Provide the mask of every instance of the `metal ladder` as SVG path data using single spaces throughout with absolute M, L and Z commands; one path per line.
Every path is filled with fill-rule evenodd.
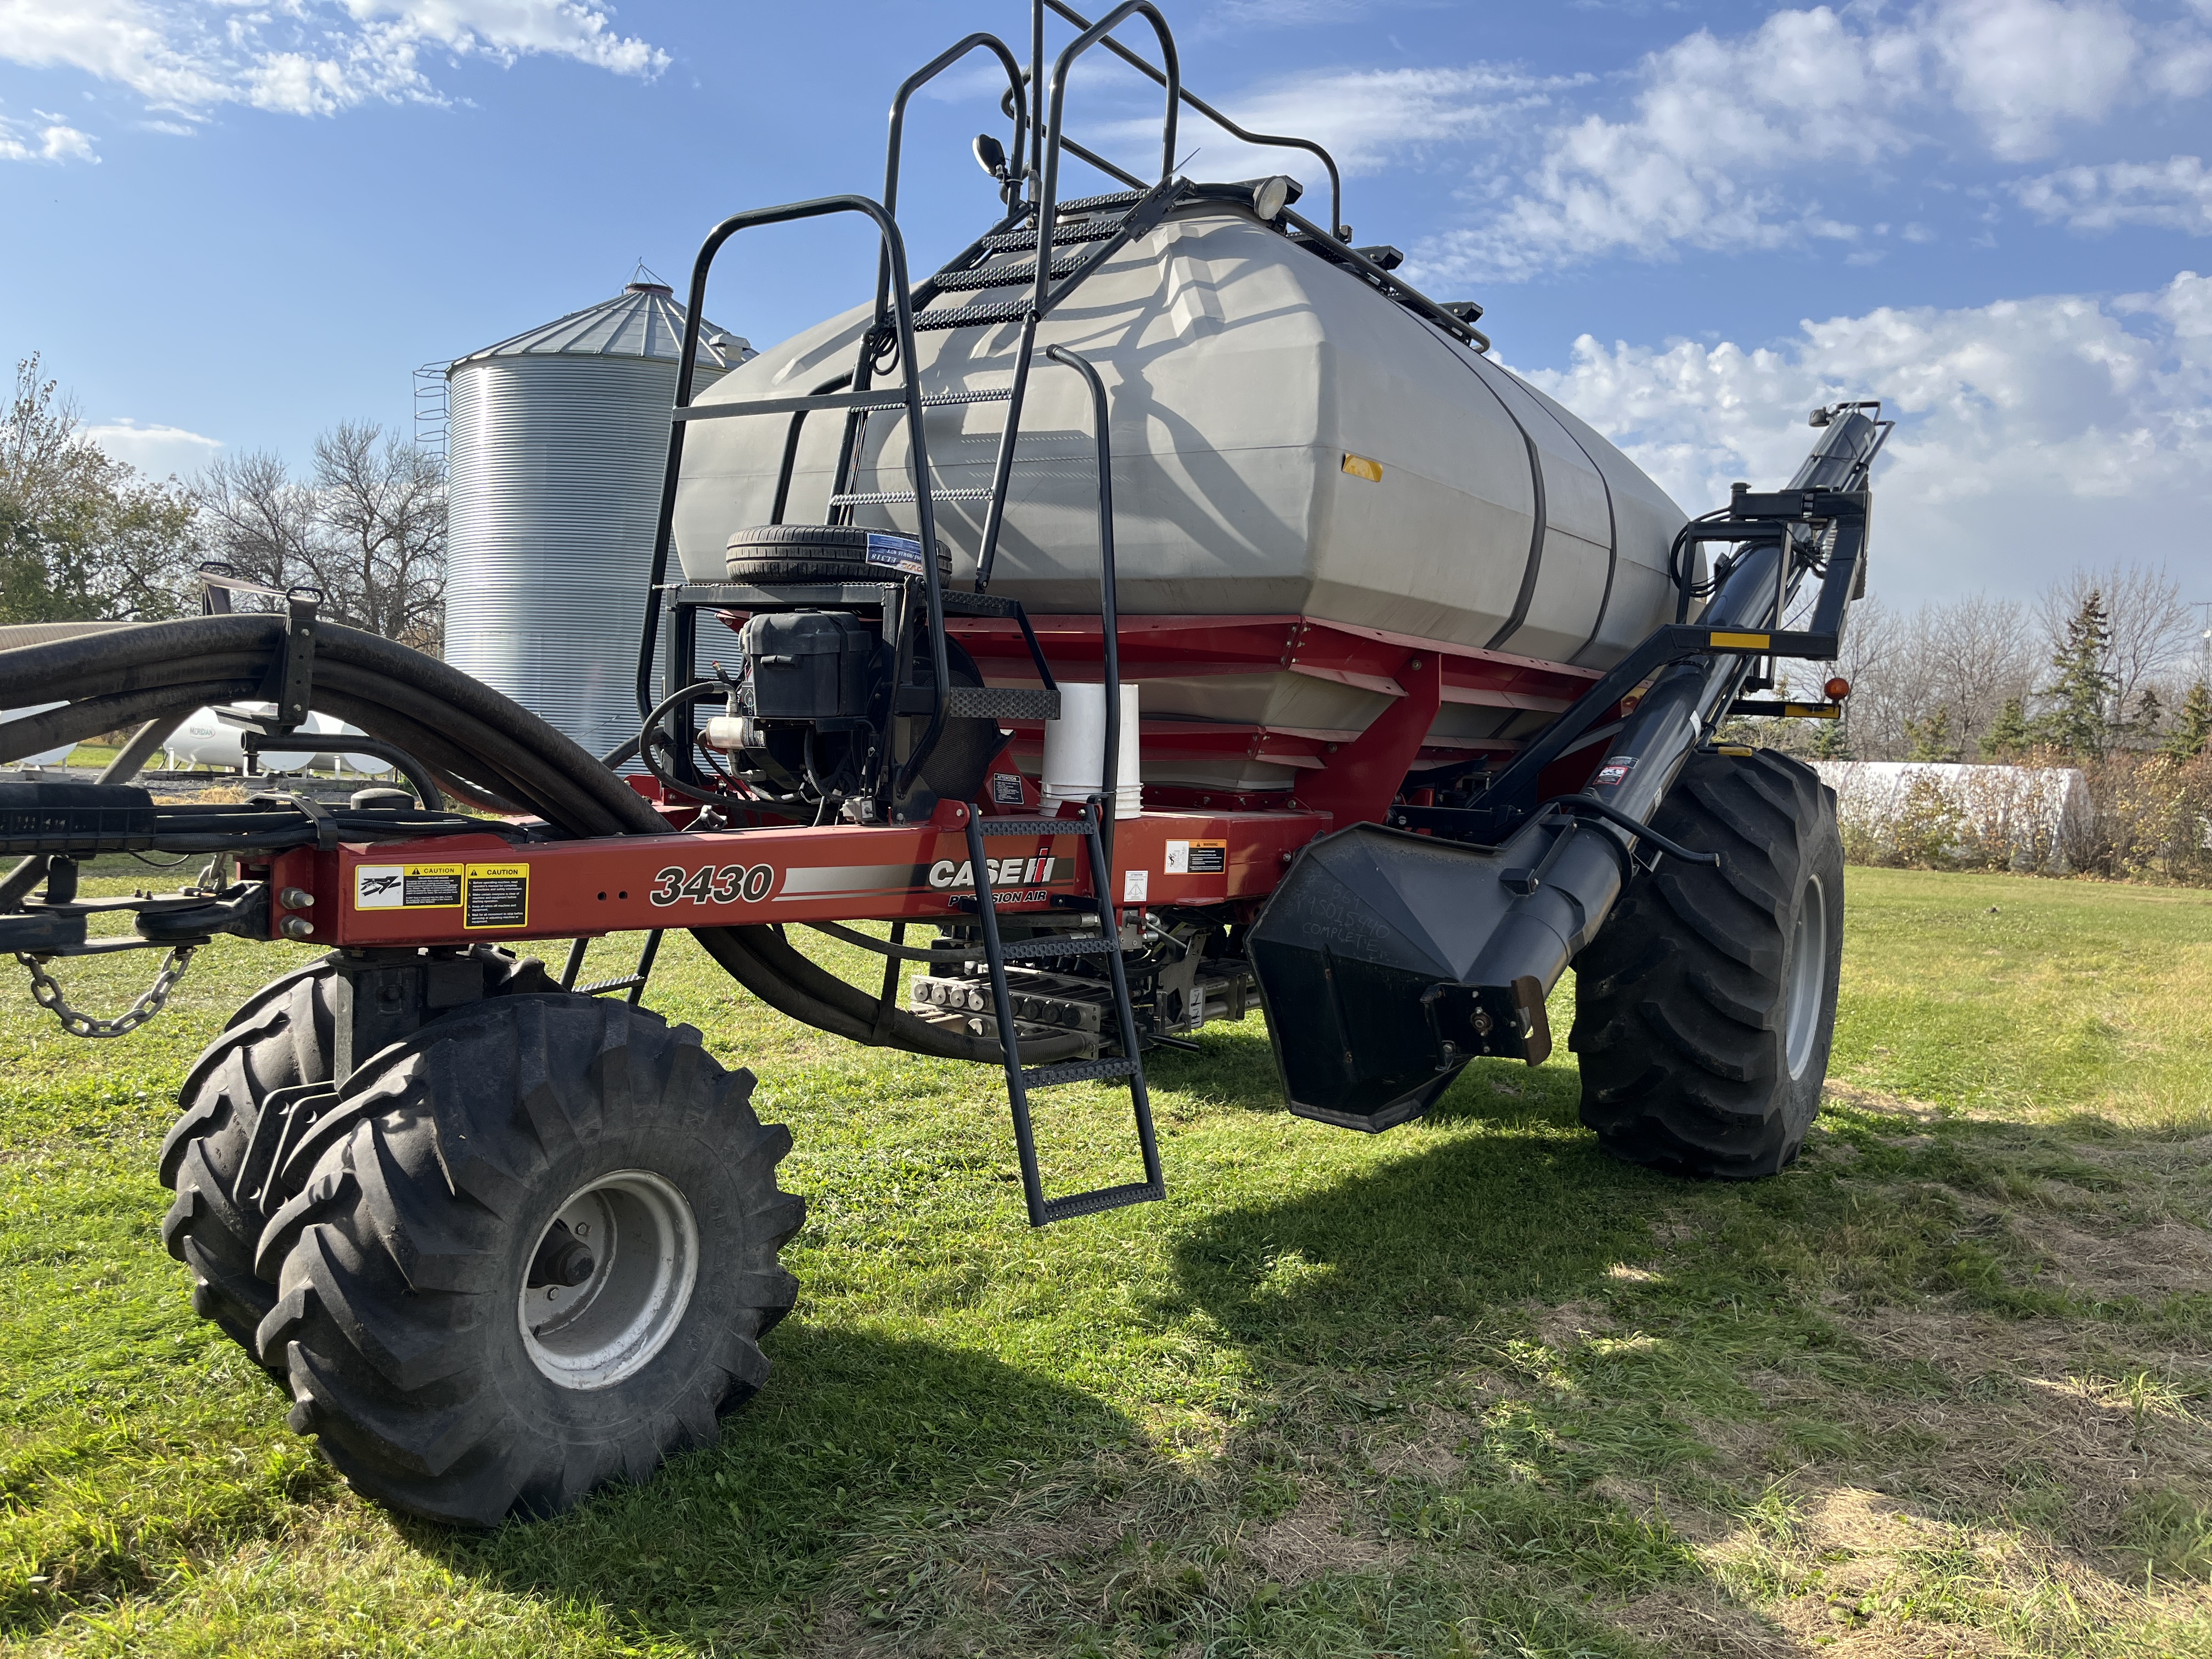
M 1034 1226 L 1165 1197 L 1159 1156 L 1110 887 L 1110 859 L 1105 846 L 1102 814 L 1113 798 L 1093 798 L 1079 818 L 967 818 L 967 842 L 975 882 L 976 903 L 1030 1222 Z M 1006 971 L 1008 951 L 999 933 L 985 842 L 993 836 L 1066 835 L 1073 830 L 1084 838 L 1100 933 L 1096 937 L 1062 937 L 1018 942 L 1011 953 L 1020 959 L 1103 955 L 1109 968 L 1121 1056 L 1027 1067 L 1023 1065 Z M 1045 1197 L 1036 1148 L 1030 1094 L 1035 1089 L 1123 1077 L 1129 1079 L 1133 1119 L 1143 1161 L 1143 1180 L 1052 1198 Z
M 1105 726 L 1099 789 L 1074 821 L 1054 817 L 985 818 L 972 810 L 967 816 L 966 837 L 975 890 L 975 906 L 1001 1050 L 1028 1212 L 1032 1226 L 1164 1198 L 1164 1188 L 1137 1027 L 1122 954 L 1112 878 L 1112 823 L 1118 800 L 1121 704 L 1109 410 L 1103 381 L 1087 359 L 1055 345 L 1046 356 L 1083 376 L 1091 397 L 1098 483 L 1100 590 Z M 1036 1152 L 1030 1097 L 1030 1090 L 1122 1077 L 1129 1079 L 1133 1120 L 1143 1161 L 1143 1180 L 1054 1198 L 1045 1197 Z M 1018 959 L 1098 956 L 1106 959 L 1121 1056 L 1024 1068 L 1006 970 L 1009 954 Z M 1089 905 L 1097 919 L 1097 935 L 1020 941 L 1009 952 L 999 933 L 986 840 L 995 837 L 1061 836 L 1073 831 L 1083 837 L 1091 886 Z

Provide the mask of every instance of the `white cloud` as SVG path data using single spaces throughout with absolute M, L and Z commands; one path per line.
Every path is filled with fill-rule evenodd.
M 2058 128 L 2069 121 L 2093 121 L 2102 118 L 2126 89 L 2142 50 L 2135 21 L 2116 5 L 2078 0 L 1951 0 L 1923 14 L 1916 23 L 1917 46 L 1936 59 L 1957 107 L 1980 125 L 1994 154 L 2003 161 L 2028 159 L 2046 153 Z
M 1863 234 L 1821 208 L 1821 180 L 1895 163 L 1914 149 L 1961 142 L 2000 161 L 2045 155 L 2065 131 L 2105 118 L 2124 101 L 2194 94 L 2212 81 L 2212 45 L 2190 24 L 2144 25 L 2106 0 L 1931 0 L 1907 12 L 1871 6 L 1776 11 L 1749 33 L 1723 38 L 1703 29 L 1642 61 L 1628 109 L 1617 118 L 1595 113 L 1542 131 L 1534 161 L 1474 223 L 1421 246 L 1416 267 L 1425 278 L 1523 280 L 1544 270 L 1611 255 L 1662 257 L 1678 247 L 1771 247 L 1810 236 L 1854 241 Z
M 2212 494 L 2212 279 L 2184 271 L 2160 292 L 2112 300 L 2062 295 L 1954 311 L 1888 309 L 1802 325 L 1798 336 L 1769 348 L 1677 342 L 1658 348 L 1577 340 L 1570 367 L 1528 377 L 1611 436 L 1691 512 L 1725 501 L 1732 479 L 1768 488 L 1784 483 L 1811 447 L 1803 414 L 1814 404 L 1877 395 L 1901 421 L 1877 474 L 1874 583 L 1894 597 L 1915 599 L 1981 588 L 2025 593 L 2075 563 L 2124 544 L 2151 560 L 2201 557 L 2201 502 Z
M 155 477 L 196 472 L 222 447 L 220 441 L 179 428 L 160 424 L 142 424 L 127 416 L 109 422 L 80 428 L 78 434 L 112 457 Z
M 1327 147 L 1347 175 L 1377 172 L 1392 161 L 1427 149 L 1494 136 L 1510 122 L 1550 106 L 1558 92 L 1589 82 L 1590 76 L 1536 77 L 1510 67 L 1480 64 L 1470 67 L 1319 73 L 1291 77 L 1250 93 L 1224 111 L 1247 130 L 1310 137 Z M 1209 155 L 1221 169 L 1234 173 L 1238 166 L 1299 172 L 1280 149 L 1249 149 L 1235 144 L 1203 118 L 1185 115 L 1190 134 L 1205 134 Z
M 425 52 L 483 58 L 505 66 L 531 54 L 562 57 L 612 72 L 650 76 L 670 61 L 659 48 L 615 32 L 608 9 L 590 0 L 299 0 L 251 9 L 227 0 L 173 0 L 157 6 L 137 0 L 0 0 L 0 57 L 34 68 L 70 68 L 126 88 L 153 108 L 191 116 L 229 102 L 301 115 L 327 115 L 370 100 L 441 102 L 444 98 L 421 64 Z
M 2120 163 L 2070 167 L 2019 182 L 2014 188 L 2022 204 L 2047 222 L 2062 220 L 2075 230 L 2104 231 L 2130 223 L 2212 235 L 2212 173 L 2197 155 L 2177 155 L 2162 163 Z
M 0 161 L 56 162 L 76 161 L 97 164 L 100 161 L 90 136 L 67 124 L 63 117 L 44 110 L 33 112 L 40 125 L 33 126 L 0 117 Z

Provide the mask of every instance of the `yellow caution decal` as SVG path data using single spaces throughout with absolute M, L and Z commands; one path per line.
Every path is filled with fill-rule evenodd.
M 1716 648 L 1763 650 L 1770 648 L 1771 638 L 1769 634 L 1715 631 L 1710 635 L 1710 644 Z
M 464 926 L 468 928 L 519 928 L 527 925 L 529 873 L 528 863 L 474 863 L 467 865 L 463 883 Z
M 1383 476 L 1383 466 L 1378 461 L 1347 452 L 1342 455 L 1342 470 L 1345 473 L 1373 483 L 1382 482 Z

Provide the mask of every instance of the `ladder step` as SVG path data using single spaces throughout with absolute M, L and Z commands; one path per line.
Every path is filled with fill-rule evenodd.
M 1064 818 L 1050 817 L 980 817 L 975 820 L 980 832 L 986 838 L 1019 835 L 1089 835 L 1092 825 L 1087 817 Z
M 1079 935 L 1006 942 L 1002 952 L 1010 962 L 1040 957 L 1094 955 L 1103 956 L 1109 950 L 1116 948 L 1118 942 L 1100 935 Z
M 978 325 L 989 325 L 1024 320 L 1030 315 L 1030 302 L 1025 300 L 1018 301 L 1001 301 L 944 309 L 927 309 L 914 314 L 913 325 L 917 331 L 944 331 Z
M 1025 1089 L 1055 1086 L 1066 1084 L 1136 1075 L 1139 1068 L 1137 1062 L 1125 1058 L 1071 1062 L 1024 1069 L 1020 1074 Z
M 1055 224 L 1054 241 L 1056 248 L 1087 241 L 1104 240 L 1119 233 L 1121 227 L 1120 220 L 1086 221 L 1073 224 Z M 1005 233 L 983 239 L 985 248 L 993 252 L 1033 252 L 1038 245 L 1036 231 Z
M 816 410 L 875 411 L 904 410 L 906 398 L 899 392 L 836 392 L 780 398 L 757 398 L 723 403 L 687 404 L 672 410 L 672 418 L 681 422 L 765 415 L 804 413 Z M 1012 388 L 993 390 L 925 395 L 921 400 L 925 408 L 1009 400 Z
M 948 718 L 998 717 L 1021 720 L 1051 720 L 1060 717 L 1060 698 L 1059 691 L 1040 689 L 954 686 L 947 691 L 945 712 Z
M 644 975 L 633 975 L 623 977 L 598 981 L 574 988 L 574 994 L 596 995 L 615 991 L 628 990 L 648 982 Z
M 1148 190 L 1132 190 L 1073 199 L 1056 204 L 1056 216 L 1094 212 L 1112 209 L 1132 207 L 1152 192 Z
M 913 492 L 836 494 L 830 498 L 830 507 L 912 504 L 917 501 Z M 987 488 L 932 491 L 932 501 L 988 501 L 994 493 Z
M 1048 1200 L 1041 1206 L 1042 1219 L 1047 1223 L 1097 1213 L 1138 1203 L 1164 1200 L 1165 1196 L 1164 1183 L 1136 1182 Z
M 940 272 L 930 281 L 942 293 L 1025 286 L 1034 283 L 1037 263 L 1033 259 L 1013 264 L 987 265 L 970 270 Z M 1055 262 L 1050 269 L 1050 280 L 1057 282 L 1073 275 L 1082 264 L 1079 258 L 1070 258 Z

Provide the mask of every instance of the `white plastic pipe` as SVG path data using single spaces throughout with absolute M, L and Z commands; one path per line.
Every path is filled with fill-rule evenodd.
M 1060 686 L 1061 716 L 1045 723 L 1042 789 L 1044 806 L 1048 811 L 1066 802 L 1080 803 L 1100 789 L 1105 744 L 1105 688 L 1101 683 L 1062 683 Z M 1141 779 L 1139 769 L 1139 684 L 1125 681 L 1121 687 L 1121 714 L 1114 817 L 1133 817 L 1141 811 Z

